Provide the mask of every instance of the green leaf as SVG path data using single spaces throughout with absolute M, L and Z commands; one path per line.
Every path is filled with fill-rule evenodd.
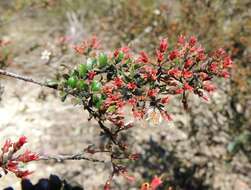
M 133 65 L 132 64 L 129 70 L 131 78 L 132 77 L 134 77 L 135 73 L 135 69 Z
M 93 91 L 100 91 L 102 85 L 101 84 L 101 83 L 95 80 L 94 80 L 91 85 L 92 92 Z
M 103 102 L 103 99 L 100 97 L 96 95 L 94 95 L 93 98 L 93 102 L 95 107 L 98 109 L 100 108 Z
M 125 65 L 127 65 L 131 63 L 131 59 L 128 59 L 125 63 Z
M 71 76 L 77 78 L 78 78 L 79 74 L 79 73 L 75 68 L 70 75 Z
M 107 112 L 114 112 L 116 109 L 116 107 L 117 106 L 114 105 L 110 106 L 107 110 Z
M 118 63 L 122 61 L 124 57 L 124 53 L 120 51 L 116 60 L 117 64 Z
M 88 89 L 88 85 L 82 80 L 78 80 L 77 83 L 77 88 L 80 90 L 87 90 Z
M 80 64 L 78 67 L 79 76 L 84 78 L 85 76 L 86 78 L 87 69 L 87 65 L 85 64 Z
M 72 76 L 70 77 L 69 77 L 67 81 L 67 85 L 71 87 L 71 88 L 75 88 L 77 84 L 77 80 L 76 77 Z
M 98 58 L 99 62 L 99 67 L 103 68 L 104 67 L 106 66 L 108 62 L 108 58 L 106 54 L 105 53 L 101 53 L 99 56 L 99 60 Z
M 141 66 L 141 64 L 135 64 L 134 67 L 135 70 L 139 69 Z
M 176 59 L 174 60 L 175 64 L 179 64 L 179 59 Z

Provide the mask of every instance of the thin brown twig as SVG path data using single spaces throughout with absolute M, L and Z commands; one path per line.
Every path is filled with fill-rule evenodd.
M 56 88 L 58 87 L 50 85 L 46 83 L 37 81 L 32 78 L 24 76 L 11 72 L 1 69 L 0 70 L 0 75 L 2 75 L 14 78 L 20 80 L 24 80 L 22 81 L 28 82 L 42 86 L 54 89 L 58 89 Z
M 62 162 L 68 160 L 85 160 L 93 162 L 96 162 L 105 163 L 105 160 L 101 160 L 87 157 L 82 154 L 84 153 L 78 153 L 80 154 L 64 155 L 53 155 L 55 156 L 49 155 L 45 155 L 39 156 L 39 159 L 37 160 L 54 160 L 58 162 Z

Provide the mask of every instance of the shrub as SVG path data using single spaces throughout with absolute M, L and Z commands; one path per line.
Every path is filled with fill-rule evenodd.
M 34 160 L 51 159 L 61 160 L 70 159 L 86 159 L 94 162 L 103 161 L 85 157 L 84 154 L 91 154 L 104 153 L 109 155 L 112 168 L 111 174 L 105 185 L 104 189 L 108 190 L 111 186 L 112 180 L 115 175 L 121 175 L 130 181 L 134 181 L 134 177 L 128 174 L 127 165 L 128 160 L 136 160 L 140 158 L 140 154 L 136 152 L 132 152 L 128 143 L 121 135 L 134 126 L 138 120 L 142 121 L 143 126 L 157 126 L 164 121 L 171 121 L 171 114 L 169 111 L 169 103 L 173 97 L 180 97 L 184 109 L 188 109 L 188 96 L 193 94 L 205 100 L 208 100 L 208 94 L 216 89 L 212 80 L 216 78 L 221 78 L 225 79 L 229 77 L 229 70 L 232 66 L 232 61 L 230 57 L 222 48 L 207 54 L 194 36 L 187 38 L 181 35 L 174 46 L 170 47 L 167 39 L 162 39 L 152 56 L 142 50 L 138 55 L 133 54 L 128 47 L 123 47 L 108 53 L 100 50 L 100 44 L 96 37 L 87 40 L 74 47 L 78 55 L 86 57 L 85 62 L 80 64 L 75 68 L 63 74 L 59 80 L 48 83 L 41 83 L 27 77 L 20 76 L 0 69 L 0 74 L 9 76 L 55 89 L 61 92 L 63 102 L 69 96 L 74 97 L 77 103 L 83 106 L 83 108 L 89 112 L 89 120 L 93 119 L 97 122 L 101 132 L 100 135 L 107 139 L 105 146 L 99 147 L 88 146 L 83 153 L 74 155 L 53 157 L 35 154 L 28 151 L 18 156 L 15 154 L 22 146 L 26 142 L 26 138 L 22 137 L 14 144 L 8 139 L 2 149 L 0 165 L 6 172 L 13 172 L 19 177 L 26 177 L 30 171 L 20 169 L 19 162 L 29 162 Z

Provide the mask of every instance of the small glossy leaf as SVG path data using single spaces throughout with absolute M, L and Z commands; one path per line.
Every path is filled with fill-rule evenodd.
M 94 80 L 91 85 L 92 92 L 93 91 L 100 91 L 101 87 L 102 86 L 100 82 Z
M 124 53 L 123 52 L 119 52 L 118 61 L 122 61 L 122 60 L 124 57 Z
M 71 87 L 71 88 L 75 88 L 77 84 L 77 80 L 76 77 L 72 76 L 70 77 L 69 77 L 67 81 L 67 85 Z
M 87 72 L 87 65 L 85 64 L 80 64 L 78 67 L 79 76 L 81 77 L 85 77 Z
M 101 53 L 99 56 L 99 60 L 98 58 L 99 62 L 99 67 L 101 67 L 101 68 L 106 66 L 108 62 L 108 58 L 106 54 L 105 53 Z
M 87 90 L 88 89 L 88 85 L 82 80 L 78 80 L 77 83 L 77 88 L 80 90 Z
M 93 102 L 95 107 L 99 109 L 101 106 L 103 102 L 102 98 L 97 96 L 96 94 L 94 97 L 93 95 Z

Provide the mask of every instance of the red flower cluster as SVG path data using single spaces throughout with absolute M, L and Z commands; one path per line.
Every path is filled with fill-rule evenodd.
M 22 170 L 24 169 L 20 166 L 22 162 L 23 163 L 26 163 L 31 161 L 38 160 L 39 158 L 38 154 L 33 153 L 28 150 L 25 151 L 25 152 L 18 155 L 15 154 L 23 147 L 23 145 L 27 142 L 27 138 L 25 136 L 21 136 L 17 142 L 12 142 L 10 139 L 6 140 L 4 144 L 1 149 L 2 151 L 0 155 L 0 166 L 4 171 L 7 175 L 8 172 L 13 172 L 17 177 L 24 178 L 33 173 L 28 170 Z
M 194 36 L 187 39 L 183 36 L 180 36 L 173 48 L 169 48 L 168 39 L 162 39 L 156 51 L 155 58 L 151 58 L 146 52 L 141 51 L 135 60 L 128 47 L 123 47 L 115 50 L 111 56 L 107 56 L 103 54 L 94 53 L 91 57 L 92 68 L 88 68 L 88 73 L 86 78 L 87 84 L 96 84 L 98 79 L 102 87 L 100 91 L 96 88 L 95 93 L 95 97 L 91 99 L 96 101 L 93 105 L 98 105 L 99 109 L 104 113 L 106 118 L 116 126 L 120 128 L 125 124 L 124 119 L 125 117 L 121 110 L 126 104 L 130 104 L 133 115 L 138 118 L 143 119 L 149 109 L 157 110 L 156 114 L 151 114 L 156 116 L 156 121 L 162 121 L 162 119 L 170 120 L 171 118 L 168 112 L 167 107 L 169 103 L 169 96 L 174 95 L 182 95 L 182 102 L 185 108 L 187 108 L 187 97 L 191 92 L 206 100 L 208 99 L 206 93 L 214 91 L 216 88 L 211 81 L 215 77 L 223 77 L 225 78 L 229 76 L 229 69 L 232 65 L 232 60 L 223 49 L 219 49 L 210 55 L 206 54 L 204 48 L 199 44 Z M 92 50 L 98 47 L 96 38 L 84 43 L 79 49 L 87 47 Z M 92 90 L 87 97 L 93 96 Z M 103 55 L 98 58 L 97 55 Z M 158 113 L 162 115 L 157 117 Z M 163 99 L 166 95 L 167 99 Z
M 149 62 L 149 56 L 147 55 L 148 54 L 143 51 L 142 52 L 141 50 L 140 55 L 138 59 L 138 62 L 147 63 Z
M 75 51 L 79 54 L 82 55 L 87 54 L 92 50 L 98 49 L 100 46 L 100 42 L 98 41 L 96 36 L 93 36 L 91 39 L 83 41 L 81 44 L 74 46 Z
M 117 110 L 128 103 L 132 106 L 133 115 L 136 117 L 142 118 L 151 107 L 160 111 L 164 119 L 170 120 L 170 116 L 166 110 L 169 102 L 169 97 L 163 100 L 163 96 L 168 95 L 177 95 L 182 94 L 182 102 L 187 109 L 187 98 L 189 91 L 207 100 L 207 97 L 205 93 L 214 91 L 216 88 L 211 81 L 215 77 L 229 77 L 229 69 L 232 65 L 232 60 L 226 53 L 224 50 L 220 49 L 213 53 L 212 56 L 207 55 L 202 47 L 193 36 L 186 40 L 185 36 L 180 36 L 173 50 L 169 49 L 167 39 L 161 40 L 159 46 L 156 50 L 156 59 L 151 59 L 146 52 L 141 51 L 137 59 L 133 59 L 133 57 L 123 57 L 123 63 L 116 61 L 118 56 L 118 53 L 123 51 L 116 51 L 110 61 L 111 66 L 114 77 L 102 83 L 106 83 L 101 94 L 106 100 L 103 108 L 110 110 L 109 107 L 113 106 L 114 110 L 113 112 L 109 112 L 109 116 L 114 115 L 112 120 L 114 124 L 123 123 L 123 115 Z M 129 54 L 129 49 L 126 49 L 125 53 Z

